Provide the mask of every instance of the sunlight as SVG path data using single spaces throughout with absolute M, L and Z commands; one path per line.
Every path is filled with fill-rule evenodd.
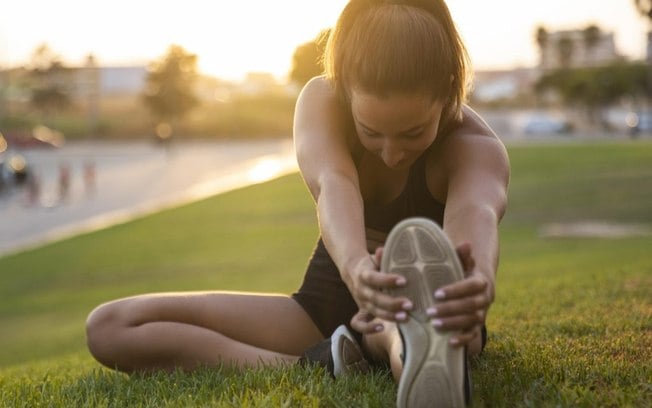
M 269 158 L 263 158 L 258 161 L 248 172 L 247 177 L 252 183 L 259 183 L 270 180 L 278 176 L 282 172 L 283 168 L 281 161 L 279 159 Z
M 0 132 L 0 154 L 6 151 L 8 146 L 6 140 Z
M 197 55 L 200 72 L 228 80 L 243 79 L 248 72 L 268 72 L 279 78 L 287 76 L 291 66 L 292 55 L 298 46 L 313 39 L 324 28 L 332 27 L 348 0 L 276 0 L 251 0 L 244 2 L 206 2 L 198 0 L 186 0 L 182 6 L 174 2 L 136 2 L 125 0 L 106 2 L 71 0 L 48 2 L 41 0 L 21 0 L 0 12 L 0 63 L 20 66 L 28 61 L 36 47 L 45 43 L 69 65 L 82 64 L 90 53 L 103 65 L 143 65 L 160 58 L 171 44 L 176 44 Z M 644 55 L 646 24 L 633 7 L 633 0 L 552 0 L 534 3 L 517 0 L 496 0 L 489 2 L 472 2 L 461 0 L 448 0 L 447 4 L 468 47 L 475 67 L 481 69 L 534 65 L 538 57 L 533 35 L 536 26 L 542 24 L 554 29 L 566 29 L 594 23 L 615 33 L 617 46 L 624 55 L 639 58 Z M 25 29 L 25 21 L 38 29 Z
M 187 0 L 181 6 L 173 2 L 148 3 L 119 0 L 109 3 L 78 0 L 61 0 L 57 2 L 45 2 L 41 0 L 24 0 L 14 3 L 0 14 L 0 61 L 8 61 L 12 64 L 21 64 L 29 60 L 36 47 L 45 43 L 68 64 L 81 64 L 91 52 L 102 65 L 132 65 L 148 63 L 160 57 L 171 44 L 178 44 L 189 52 L 197 55 L 200 72 L 226 79 L 242 79 L 249 72 L 269 72 L 278 77 L 287 75 L 295 49 L 301 44 L 311 40 L 323 29 L 333 25 L 339 13 L 348 0 L 334 0 L 326 2 L 317 0 L 280 0 L 272 2 L 265 0 L 252 0 L 244 2 L 206 2 L 198 0 Z M 29 21 L 38 30 L 25 30 L 25 21 Z M 74 13 L 62 13 L 61 10 L 74 10 Z

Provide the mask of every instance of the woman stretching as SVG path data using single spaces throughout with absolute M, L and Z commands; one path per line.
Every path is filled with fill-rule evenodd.
M 121 299 L 97 307 L 87 319 L 88 348 L 100 363 L 125 372 L 163 370 L 223 364 L 246 367 L 268 364 L 291 364 L 314 361 L 328 365 L 334 375 L 364 369 L 368 361 L 387 363 L 399 384 L 398 406 L 461 406 L 467 398 L 464 355 L 480 354 L 486 340 L 485 319 L 494 297 L 498 255 L 498 225 L 506 208 L 509 165 L 504 146 L 478 115 L 465 105 L 468 76 L 468 56 L 443 0 L 351 0 L 342 12 L 330 36 L 325 57 L 326 74 L 309 81 L 297 100 L 294 128 L 295 147 L 301 174 L 316 204 L 320 235 L 300 288 L 292 296 L 218 292 L 151 294 Z

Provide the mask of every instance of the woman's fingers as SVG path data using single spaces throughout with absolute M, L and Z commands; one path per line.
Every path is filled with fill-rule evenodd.
M 471 249 L 471 243 L 463 243 L 456 248 L 456 252 L 464 270 L 464 272 L 469 273 L 475 268 L 475 261 L 472 256 Z
M 386 273 L 380 273 L 374 270 L 366 270 L 361 272 L 359 277 L 361 282 L 366 285 L 372 287 L 380 289 L 389 289 L 404 286 L 406 282 L 405 277 L 401 275 Z
M 469 345 L 480 333 L 480 327 L 473 327 L 472 329 L 462 332 L 455 336 L 451 337 L 450 342 L 451 345 L 456 347 Z
M 376 316 L 384 319 L 393 321 L 398 320 L 403 320 L 407 317 L 406 312 L 412 309 L 413 305 L 409 299 L 402 297 L 394 297 L 388 294 L 373 289 L 369 287 L 365 287 L 361 291 L 358 298 L 362 301 L 359 304 L 362 310 L 366 310 Z
M 458 282 L 448 285 L 437 290 L 434 294 L 436 300 L 441 301 L 463 298 L 466 297 L 481 293 L 485 295 L 489 284 L 485 278 L 478 275 L 474 275 L 470 277 Z
M 350 323 L 352 328 L 357 331 L 364 334 L 368 334 L 380 332 L 384 329 L 382 322 L 378 320 L 375 316 L 367 312 L 363 311 L 360 311 L 353 316 Z
M 381 273 L 377 270 L 371 269 L 364 269 L 358 276 L 358 285 L 355 289 L 354 294 L 357 302 L 361 309 L 367 311 L 380 318 L 392 321 L 401 320 L 405 320 L 407 316 L 406 312 L 412 309 L 413 306 L 411 301 L 404 297 L 396 297 L 389 294 L 385 291 L 405 285 L 405 278 L 401 275 Z M 379 261 L 382 256 L 382 249 L 377 249 L 374 257 L 374 261 Z
M 428 314 L 432 317 L 446 317 L 461 314 L 468 314 L 487 310 L 490 304 L 488 297 L 483 294 L 478 295 L 444 302 L 435 303 L 434 308 L 430 309 Z
M 468 330 L 473 327 L 484 324 L 484 312 L 477 312 L 473 313 L 461 314 L 448 317 L 434 317 L 431 322 L 435 328 L 445 330 Z

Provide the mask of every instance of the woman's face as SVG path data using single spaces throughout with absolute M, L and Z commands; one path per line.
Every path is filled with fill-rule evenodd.
M 436 138 L 443 107 L 443 103 L 437 101 L 433 102 L 430 97 L 419 93 L 413 94 L 399 94 L 382 97 L 354 90 L 351 95 L 351 106 L 352 114 L 359 140 L 366 149 L 381 159 L 388 168 L 399 170 L 409 168 L 424 151 L 433 143 Z

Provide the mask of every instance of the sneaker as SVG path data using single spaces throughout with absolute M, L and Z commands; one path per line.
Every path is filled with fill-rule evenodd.
M 331 337 L 311 347 L 303 353 L 298 362 L 303 365 L 313 363 L 323 367 L 335 378 L 352 373 L 365 373 L 369 371 L 369 365 L 358 343 L 352 334 L 345 325 L 340 325 L 333 333 Z
M 398 386 L 397 407 L 463 407 L 469 400 L 470 393 L 466 393 L 466 362 L 464 348 L 454 348 L 449 345 L 449 339 L 456 333 L 436 330 L 432 325 L 425 311 L 435 305 L 434 292 L 441 287 L 463 279 L 463 269 L 454 248 L 444 233 L 436 223 L 424 218 L 410 218 L 399 223 L 391 231 L 386 242 L 381 263 L 381 272 L 403 275 L 408 283 L 403 287 L 392 289 L 387 292 L 394 296 L 405 296 L 413 301 L 413 309 L 408 314 L 409 318 L 405 321 L 397 324 L 403 343 L 403 370 Z

